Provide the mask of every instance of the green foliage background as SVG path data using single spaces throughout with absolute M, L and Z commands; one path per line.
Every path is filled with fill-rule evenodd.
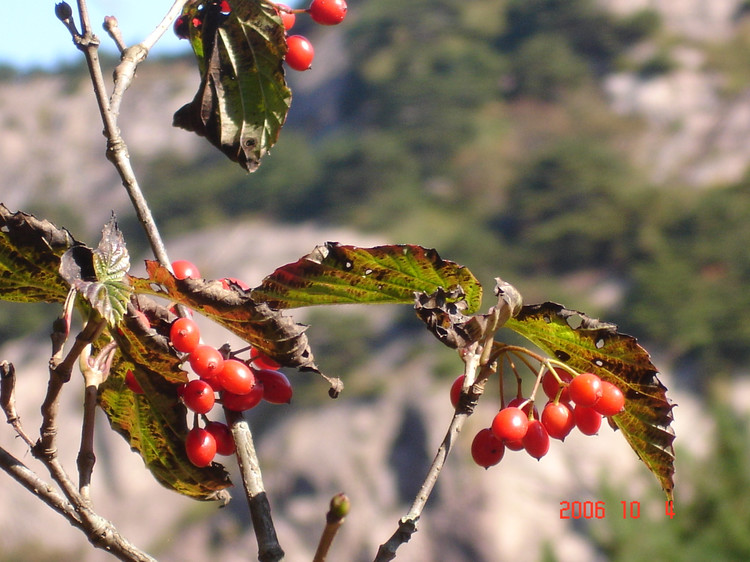
M 210 151 L 194 162 L 165 154 L 150 162 L 143 184 L 160 186 L 148 195 L 156 216 L 169 235 L 239 216 L 256 215 L 288 222 L 314 221 L 384 233 L 394 242 L 422 244 L 440 249 L 441 254 L 470 267 L 486 285 L 498 272 L 522 286 L 528 301 L 551 299 L 577 303 L 588 312 L 617 321 L 622 328 L 703 372 L 730 372 L 750 359 L 750 329 L 734 311 L 747 309 L 750 274 L 745 246 L 750 215 L 746 182 L 699 191 L 680 185 L 651 185 L 626 150 L 643 125 L 614 114 L 606 104 L 600 78 L 615 69 L 634 67 L 628 49 L 644 40 L 663 41 L 658 16 L 647 10 L 622 19 L 604 12 L 589 0 L 415 0 L 408 3 L 387 0 L 357 5 L 357 17 L 340 30 L 350 63 L 318 90 L 297 94 L 281 141 L 256 173 L 248 176 L 226 164 L 220 154 Z M 551 286 L 550 279 L 591 271 L 617 280 L 626 291 L 619 304 L 608 309 L 586 308 L 587 295 L 562 282 Z M 669 72 L 670 65 L 648 60 L 641 70 L 645 73 Z M 716 68 L 733 70 L 729 60 Z

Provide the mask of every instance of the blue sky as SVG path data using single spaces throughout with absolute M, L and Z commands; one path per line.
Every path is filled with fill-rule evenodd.
M 55 0 L 32 0 L 28 1 L 2 0 L 5 25 L 0 40 L 0 64 L 11 64 L 22 69 L 34 67 L 53 68 L 61 62 L 73 62 L 82 56 L 73 45 L 69 33 L 54 15 Z M 95 31 L 102 44 L 102 49 L 112 53 L 116 52 L 112 42 L 101 27 L 105 15 L 113 15 L 117 17 L 126 42 L 130 44 L 138 42 L 153 30 L 172 5 L 173 0 L 88 0 L 88 5 Z M 191 52 L 188 43 L 179 41 L 169 30 L 152 51 L 152 56 L 177 52 Z M 76 0 L 67 0 L 75 8 Z

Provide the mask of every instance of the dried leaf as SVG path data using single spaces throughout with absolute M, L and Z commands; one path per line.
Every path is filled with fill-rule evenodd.
M 304 332 L 306 328 L 294 322 L 290 317 L 284 316 L 278 311 L 272 310 L 266 303 L 256 303 L 247 292 L 235 285 L 226 290 L 220 281 L 210 281 L 191 279 L 176 279 L 169 270 L 152 261 L 146 262 L 149 279 L 133 279 L 136 291 L 164 296 L 178 303 L 185 305 L 221 325 L 283 365 L 318 372 L 314 359 Z

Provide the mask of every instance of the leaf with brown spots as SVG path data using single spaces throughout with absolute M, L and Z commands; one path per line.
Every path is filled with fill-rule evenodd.
M 358 303 L 363 304 L 376 304 L 391 303 L 414 304 L 415 293 L 432 294 L 440 288 L 450 292 L 460 287 L 462 297 L 468 305 L 465 311 L 468 315 L 477 310 L 481 302 L 482 286 L 467 268 L 441 258 L 435 250 L 413 245 L 392 245 L 364 248 L 329 242 L 324 245 L 316 247 L 313 252 L 297 261 L 280 267 L 264 280 L 260 286 L 252 291 L 253 298 L 259 302 L 266 302 L 273 308 L 292 308 L 317 305 Z
M 200 279 L 176 279 L 171 272 L 154 261 L 146 261 L 149 279 L 131 278 L 136 292 L 159 295 L 186 306 L 228 329 L 242 339 L 283 365 L 318 372 L 305 332 L 306 327 L 295 323 L 292 318 L 270 308 L 266 303 L 254 301 L 250 293 L 234 285 L 227 289 L 220 281 L 208 281 Z
M 524 336 L 552 356 L 581 372 L 592 372 L 617 386 L 624 392 L 626 399 L 625 410 L 612 418 L 612 422 L 619 428 L 634 451 L 658 479 L 668 498 L 672 500 L 674 464 L 672 405 L 666 395 L 666 389 L 657 377 L 658 373 L 647 351 L 640 346 L 635 338 L 618 332 L 615 325 L 601 322 L 576 311 L 569 310 L 558 304 L 548 303 L 524 306 L 517 316 L 508 320 L 505 326 Z
M 80 245 L 67 230 L 59 228 L 47 221 L 22 212 L 11 213 L 4 205 L 0 204 L 0 298 L 8 301 L 27 302 L 64 302 L 70 288 L 59 272 L 61 256 L 69 249 Z

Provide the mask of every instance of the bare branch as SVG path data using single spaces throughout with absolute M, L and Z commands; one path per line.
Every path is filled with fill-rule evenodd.
M 0 448 L 0 467 L 14 479 L 54 510 L 64 516 L 72 526 L 82 530 L 93 545 L 109 552 L 121 560 L 140 562 L 156 562 L 153 558 L 141 551 L 120 535 L 110 522 L 98 516 L 87 510 L 79 515 L 79 510 L 62 496 L 48 483 L 43 480 L 19 460 L 2 448 Z M 96 524 L 92 525 L 93 520 Z
M 271 515 L 271 510 L 263 484 L 261 472 L 257 457 L 251 432 L 248 424 L 240 412 L 235 412 L 225 408 L 225 415 L 236 445 L 236 454 L 250 511 L 259 550 L 258 559 L 262 562 L 273 562 L 283 559 L 284 553 L 278 541 Z

